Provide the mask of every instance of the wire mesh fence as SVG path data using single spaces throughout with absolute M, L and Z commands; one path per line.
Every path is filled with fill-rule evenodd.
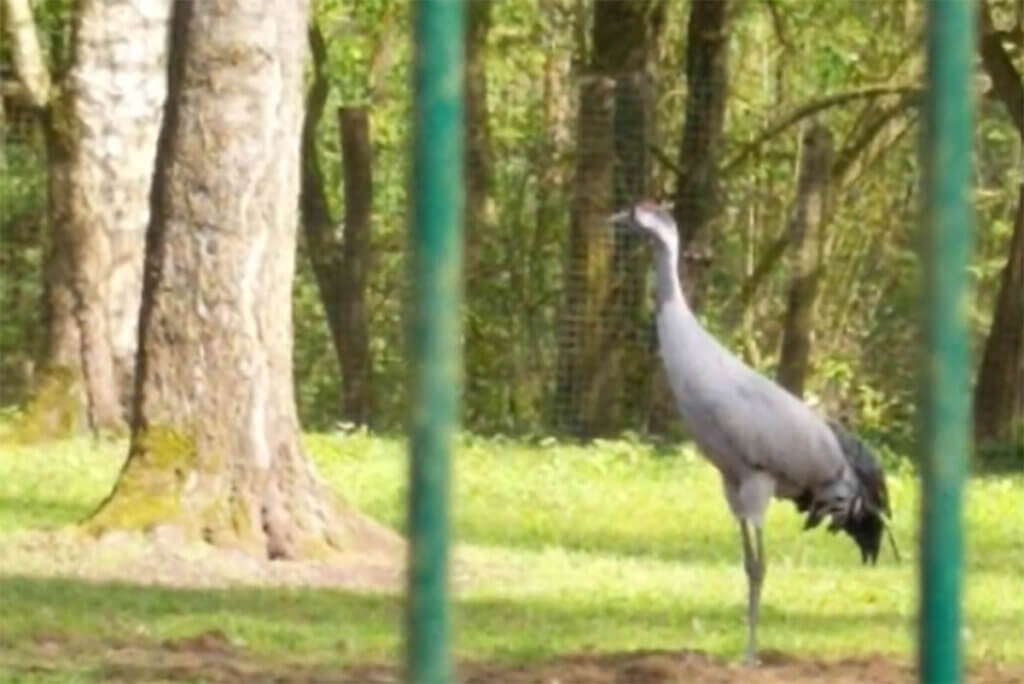
M 644 197 L 671 203 L 685 251 L 695 256 L 681 265 L 684 289 L 703 325 L 745 361 L 896 450 L 906 451 L 914 423 L 918 335 L 919 139 L 923 14 L 914 3 L 730 2 L 725 0 L 601 2 L 567 0 L 471 0 L 467 25 L 463 427 L 483 433 L 593 437 L 635 433 L 669 437 L 680 431 L 657 356 L 649 246 L 640 236 L 608 229 L 607 216 Z M 303 225 L 295 292 L 296 391 L 305 425 L 318 429 L 344 422 L 397 431 L 405 424 L 407 401 L 405 350 L 407 179 L 410 108 L 409 18 L 404 2 L 380 2 L 351 7 L 323 3 L 314 12 L 321 40 L 313 71 L 322 75 L 322 99 L 305 154 L 316 156 L 325 211 L 318 231 Z M 1024 440 L 1024 335 L 1021 137 L 1001 82 L 980 61 L 974 202 L 980 227 L 968 313 L 975 342 L 978 431 L 1014 455 Z M 45 361 L 45 277 L 48 237 L 46 119 L 4 95 L 3 213 L 0 228 L 0 403 L 20 402 L 31 392 L 33 368 Z M 1018 20 L 1013 2 L 992 2 L 993 32 Z M 16 80 L 9 48 L 2 48 L 5 81 Z M 58 16 L 50 22 L 59 37 L 68 31 Z M 64 50 L 57 39 L 44 41 L 50 50 Z M 356 118 L 364 131 L 344 130 Z

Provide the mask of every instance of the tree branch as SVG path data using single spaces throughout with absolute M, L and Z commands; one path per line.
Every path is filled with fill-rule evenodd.
M 324 110 L 329 87 L 324 71 L 326 60 L 326 49 L 323 36 L 318 24 L 312 23 L 309 28 L 308 37 L 313 66 L 312 71 L 313 79 L 306 100 L 306 111 L 302 133 L 302 178 L 300 198 L 304 226 L 312 255 L 323 254 L 321 242 L 331 233 L 334 222 L 323 187 L 323 175 L 316 149 L 316 132 Z
M 859 134 L 843 147 L 832 166 L 830 173 L 834 182 L 840 190 L 849 185 L 860 173 L 864 165 L 864 159 L 872 149 L 887 148 L 902 136 L 904 129 L 890 126 L 910 108 L 919 104 L 921 92 L 913 91 L 906 93 L 893 105 L 881 111 L 864 125 Z
M 852 101 L 889 95 L 904 95 L 908 93 L 921 93 L 919 86 L 900 86 L 886 85 L 884 86 L 870 86 L 850 91 L 832 94 L 804 104 L 768 127 L 753 140 L 745 145 L 722 169 L 722 173 L 726 174 L 735 170 L 745 162 L 749 156 L 765 143 L 801 121 L 829 108 L 840 106 Z
M 773 28 L 780 45 L 786 50 L 792 52 L 793 48 L 791 43 L 788 39 L 788 34 L 780 11 L 775 0 L 765 0 L 771 16 Z
M 678 176 L 682 176 L 684 174 L 684 170 L 659 147 L 653 142 L 649 140 L 647 142 L 647 147 L 657 160 Z
M 385 13 L 380 30 L 373 43 L 367 63 L 367 98 L 371 103 L 379 93 L 379 84 L 381 76 L 387 72 L 395 56 L 393 47 L 397 44 L 397 33 L 401 29 L 396 19 L 395 6 L 391 5 Z
M 882 111 L 864 127 L 859 135 L 845 145 L 831 166 L 830 173 L 831 181 L 837 188 L 837 195 L 857 178 L 865 165 L 864 157 L 873 149 L 887 149 L 906 132 L 906 127 L 896 127 L 892 125 L 896 119 L 919 101 L 922 92 L 908 89 L 896 104 Z M 757 262 L 751 275 L 745 280 L 736 296 L 727 308 L 734 308 L 738 316 L 750 306 L 758 290 L 784 256 L 790 243 L 787 231 L 783 230 L 771 243 Z M 826 217 L 826 223 L 831 217 Z
M 726 308 L 731 309 L 735 306 L 735 315 L 740 315 L 748 308 L 753 301 L 754 296 L 762 284 L 780 261 L 790 243 L 788 232 L 784 230 L 774 240 L 758 261 L 752 273 L 744 282 L 735 298 L 735 303 Z
M 52 84 L 50 75 L 43 57 L 29 0 L 3 0 L 3 8 L 7 16 L 15 70 L 29 101 L 34 107 L 43 108 L 47 106 L 52 92 Z

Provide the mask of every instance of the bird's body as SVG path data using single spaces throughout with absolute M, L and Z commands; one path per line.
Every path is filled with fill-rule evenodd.
M 808 489 L 822 489 L 843 481 L 848 469 L 835 436 L 827 424 L 802 402 L 767 378 L 749 368 L 699 325 L 681 292 L 677 290 L 658 302 L 657 323 L 659 350 L 678 408 L 698 447 L 721 473 L 731 508 L 738 517 L 760 520 L 772 494 L 794 499 Z M 673 268 L 664 253 L 659 253 L 659 271 Z M 739 498 L 743 488 L 763 492 L 764 496 Z M 755 488 L 749 481 L 763 483 Z
M 755 659 L 756 627 L 764 565 L 761 529 L 765 512 L 772 497 L 791 499 L 806 516 L 809 528 L 830 517 L 829 530 L 843 529 L 857 542 L 865 562 L 876 560 L 884 523 L 882 514 L 888 515 L 888 499 L 883 476 L 874 457 L 864 444 L 836 423 L 827 420 L 790 393 L 743 363 L 700 325 L 681 291 L 677 268 L 678 248 L 674 222 L 666 212 L 649 203 L 641 203 L 631 211 L 631 221 L 654 237 L 659 351 L 680 414 L 698 448 L 720 472 L 727 503 L 740 525 L 743 554 L 750 585 L 747 659 Z

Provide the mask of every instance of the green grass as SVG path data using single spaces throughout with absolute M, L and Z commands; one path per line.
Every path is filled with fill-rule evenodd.
M 477 570 L 459 595 L 456 608 L 456 654 L 466 658 L 527 661 L 575 650 L 616 651 L 645 648 L 697 648 L 731 660 L 739 655 L 744 635 L 745 579 L 739 564 L 738 536 L 713 470 L 689 451 L 664 453 L 624 441 L 584 447 L 462 438 L 457 455 L 453 511 L 461 560 Z M 25 656 L 37 635 L 59 630 L 91 639 L 116 640 L 126 635 L 158 641 L 220 628 L 235 642 L 262 656 L 329 663 L 396 659 L 400 651 L 401 598 L 378 594 L 302 589 L 177 590 L 8 575 L 0 575 L 0 660 Z M 762 613 L 761 647 L 822 657 L 884 652 L 911 659 L 916 601 L 916 481 L 906 468 L 889 476 L 896 512 L 895 533 L 905 559 L 897 566 L 886 546 L 877 568 L 862 568 L 856 547 L 846 536 L 801 531 L 801 521 L 788 503 L 774 503 L 765 526 L 768 567 Z M 1003 475 L 972 479 L 968 491 L 968 565 L 965 638 L 970 658 L 1024 662 L 1024 592 L 1019 591 L 1024 571 L 1024 477 Z M 83 516 L 105 495 L 119 468 L 125 445 L 72 441 L 41 447 L 0 447 L 0 567 L 11 573 L 17 559 L 3 559 L 3 536 L 26 526 L 59 525 Z M 406 456 L 401 441 L 359 435 L 344 437 L 315 435 L 306 440 L 326 479 L 362 510 L 401 530 Z

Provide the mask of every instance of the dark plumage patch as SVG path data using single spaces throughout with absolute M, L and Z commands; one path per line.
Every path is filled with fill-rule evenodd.
M 819 525 L 825 517 L 832 517 L 828 529 L 832 534 L 842 528 L 860 547 L 862 562 L 874 564 L 877 559 L 887 518 L 891 516 L 889 499 L 885 479 L 877 458 L 861 440 L 848 432 L 837 422 L 829 420 L 828 424 L 837 439 L 844 457 L 854 473 L 857 481 L 857 489 L 853 497 L 847 500 L 815 500 L 812 490 L 805 490 L 792 499 L 798 511 L 807 514 L 804 529 L 811 529 Z

